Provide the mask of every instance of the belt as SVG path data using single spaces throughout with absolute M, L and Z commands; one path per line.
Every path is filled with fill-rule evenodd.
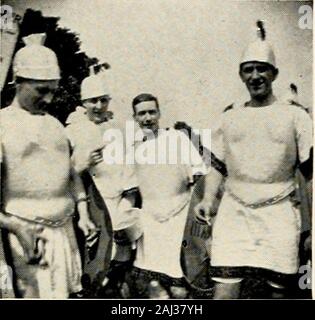
M 249 208 L 254 209 L 260 208 L 275 204 L 276 203 L 286 198 L 296 191 L 294 185 L 291 185 L 290 187 L 282 191 L 282 192 L 275 196 L 261 202 L 253 203 L 249 204 L 241 199 L 231 191 L 228 187 L 225 189 L 233 199 L 242 205 Z
M 34 219 L 30 219 L 14 214 L 7 212 L 2 212 L 5 214 L 9 216 L 12 216 L 22 220 L 26 222 L 39 224 L 48 227 L 55 228 L 63 226 L 75 215 L 72 214 L 67 214 L 64 218 L 57 220 L 52 220 L 40 217 L 34 217 Z

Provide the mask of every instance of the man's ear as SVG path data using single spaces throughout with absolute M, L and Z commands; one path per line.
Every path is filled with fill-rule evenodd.
M 273 74 L 273 81 L 276 80 L 279 73 L 279 69 L 275 68 L 274 67 Z
M 245 83 L 245 77 L 244 79 L 243 74 L 241 70 L 241 66 L 239 69 L 239 75 L 243 83 L 244 81 Z

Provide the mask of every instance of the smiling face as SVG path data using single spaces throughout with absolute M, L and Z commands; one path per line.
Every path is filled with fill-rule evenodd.
M 154 132 L 158 130 L 159 126 L 160 112 L 155 101 L 145 101 L 137 104 L 134 109 L 134 117 L 135 121 L 139 124 L 140 128 L 144 130 L 150 130 Z
M 266 63 L 260 62 L 246 62 L 241 65 L 240 70 L 240 76 L 242 80 L 246 85 L 252 99 L 257 100 L 262 100 L 268 98 L 272 93 L 272 83 L 276 78 L 278 70 L 273 68 L 272 66 Z
M 97 124 L 103 122 L 107 120 L 107 114 L 109 103 L 111 99 L 108 95 L 103 95 L 103 96 L 86 99 L 82 101 L 83 105 L 86 109 L 87 117 L 88 115 L 89 120 Z
M 17 96 L 19 103 L 24 109 L 33 114 L 42 114 L 46 112 L 53 98 L 55 92 L 58 86 L 58 80 L 34 80 L 24 79 L 17 82 Z

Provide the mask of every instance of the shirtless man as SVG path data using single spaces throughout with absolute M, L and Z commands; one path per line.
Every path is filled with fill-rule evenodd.
M 0 215 L 3 227 L 9 231 L 9 247 L 16 280 L 17 296 L 28 298 L 67 298 L 69 294 L 81 291 L 81 262 L 72 223 L 76 200 L 80 218 L 79 225 L 86 236 L 95 228 L 87 213 L 86 196 L 80 179 L 71 167 L 69 144 L 63 126 L 55 119 L 46 113 L 47 108 L 58 85 L 60 73 L 56 55 L 53 51 L 43 46 L 44 34 L 33 34 L 24 39 L 26 46 L 16 53 L 13 64 L 17 90 L 13 103 L 1 111 L 1 163 L 3 168 L 2 177 L 2 206 Z

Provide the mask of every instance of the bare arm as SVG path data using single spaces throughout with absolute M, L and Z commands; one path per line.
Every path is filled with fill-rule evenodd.
M 88 201 L 87 197 L 82 181 L 80 177 L 73 167 L 71 169 L 71 191 L 75 200 L 77 204 L 77 208 L 79 216 L 79 226 L 85 235 L 86 237 L 90 234 L 95 231 L 95 225 L 90 219 L 88 211 L 87 201 Z
M 210 220 L 212 211 L 220 185 L 221 185 L 223 178 L 222 174 L 217 171 L 218 170 L 212 169 L 210 173 L 205 177 L 205 187 L 204 196 L 200 203 L 195 207 L 195 214 L 198 219 L 203 220 Z

